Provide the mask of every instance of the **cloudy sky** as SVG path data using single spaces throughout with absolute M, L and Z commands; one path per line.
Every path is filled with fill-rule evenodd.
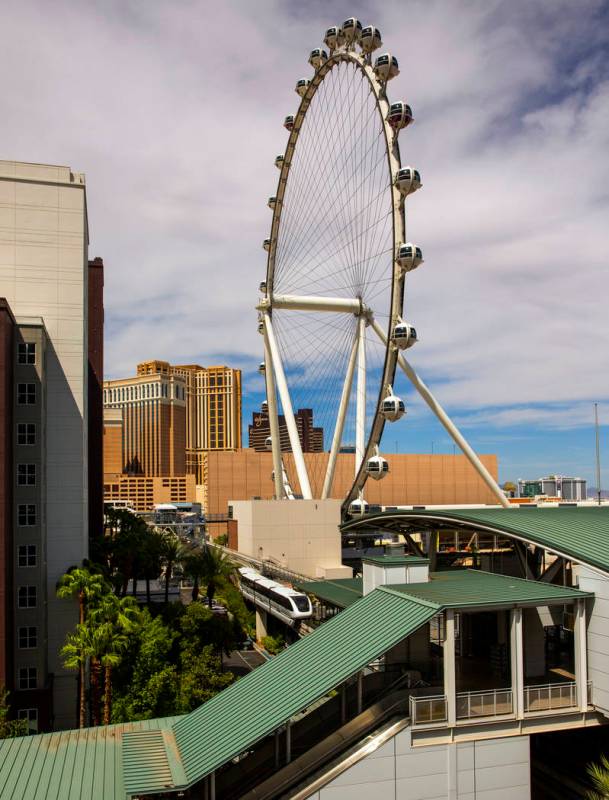
M 109 378 L 131 374 L 138 360 L 162 358 L 176 362 L 227 363 L 244 369 L 246 416 L 261 400 L 256 369 L 262 353 L 253 308 L 266 263 L 260 244 L 271 223 L 265 199 L 274 192 L 278 175 L 272 160 L 286 145 L 283 116 L 296 110 L 295 79 L 309 75 L 308 51 L 321 43 L 325 28 L 353 14 L 381 28 L 385 45 L 400 59 L 401 74 L 390 84 L 390 96 L 411 103 L 417 121 L 401 138 L 403 162 L 417 164 L 425 186 L 409 203 L 408 236 L 424 247 L 426 263 L 407 284 L 407 310 L 422 336 L 411 360 L 479 450 L 499 454 L 502 480 L 557 471 L 594 478 L 593 401 L 598 401 L 603 427 L 604 486 L 609 485 L 609 324 L 609 4 L 600 0 L 478 0 L 391 0 L 381 3 L 274 0 L 211 2 L 204 0 L 4 0 L 0 8 L 0 54 L 2 110 L 0 158 L 64 164 L 87 174 L 91 256 L 102 255 L 106 265 L 106 372 Z M 398 387 L 410 402 L 410 414 L 385 440 L 385 451 L 453 452 L 447 436 L 405 385 Z

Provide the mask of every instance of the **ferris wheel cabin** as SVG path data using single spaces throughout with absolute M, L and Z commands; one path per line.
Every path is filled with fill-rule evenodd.
M 367 513 L 369 509 L 369 504 L 362 498 L 357 497 L 349 505 L 348 509 L 348 513 L 353 516 L 361 516 Z
M 342 29 L 338 26 L 332 26 L 326 30 L 324 38 L 324 44 L 332 51 L 344 44 L 344 35 Z
M 275 166 L 279 169 L 281 169 L 283 165 L 284 161 L 284 155 L 280 154 L 278 155 L 277 155 L 274 161 Z
M 410 106 L 402 101 L 391 104 L 388 115 L 387 120 L 393 129 L 397 131 L 410 125 L 413 121 L 412 111 Z
M 379 79 L 383 81 L 388 81 L 395 77 L 399 74 L 399 67 L 397 58 L 388 53 L 386 53 L 377 58 L 374 65 L 374 72 Z
M 300 97 L 304 96 L 311 82 L 309 79 L 303 78 L 298 80 L 295 87 L 296 92 Z
M 377 481 L 382 479 L 389 473 L 389 465 L 386 459 L 377 454 L 366 461 L 365 471 L 369 477 Z
M 394 328 L 392 339 L 399 349 L 407 349 L 414 345 L 418 341 L 416 329 L 408 323 L 401 321 Z
M 368 26 L 363 28 L 360 40 L 360 44 L 363 51 L 369 54 L 376 50 L 382 46 L 382 38 L 380 30 L 373 26 Z
M 406 196 L 418 190 L 422 185 L 419 171 L 409 166 L 400 169 L 397 174 L 395 182 L 398 189 L 403 196 Z
M 401 245 L 398 250 L 397 261 L 400 267 L 406 272 L 408 272 L 418 267 L 423 261 L 422 250 L 417 246 L 409 242 Z
M 326 51 L 320 48 L 318 48 L 311 51 L 310 55 L 308 60 L 310 65 L 316 70 L 320 67 L 328 60 L 328 56 Z
M 295 120 L 294 115 L 289 115 L 284 118 L 284 122 L 283 124 L 285 128 L 289 131 L 293 130 Z
M 381 406 L 381 413 L 384 419 L 390 422 L 393 422 L 398 420 L 406 413 L 404 401 L 400 398 L 392 393 L 391 393 L 383 399 Z
M 343 22 L 342 29 L 345 40 L 348 44 L 359 41 L 362 33 L 362 23 L 356 18 L 349 18 Z
M 268 238 L 263 240 L 263 248 L 267 253 L 270 249 L 271 241 L 272 240 Z

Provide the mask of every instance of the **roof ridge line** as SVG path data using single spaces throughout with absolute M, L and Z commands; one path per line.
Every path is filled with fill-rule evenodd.
M 383 586 L 376 587 L 376 589 L 398 597 L 403 600 L 408 599 L 413 602 L 420 605 L 435 609 L 439 612 L 443 609 L 442 605 L 413 595 L 398 591 L 387 585 L 381 585 Z

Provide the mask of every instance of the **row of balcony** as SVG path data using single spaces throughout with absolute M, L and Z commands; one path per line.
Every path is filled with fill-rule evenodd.
M 498 718 L 511 716 L 515 713 L 514 708 L 513 692 L 511 688 L 456 693 L 456 721 L 479 719 L 491 720 Z M 524 686 L 524 714 L 546 713 L 574 709 L 578 707 L 576 682 L 563 682 L 551 684 Z M 448 704 L 446 695 L 410 696 L 410 716 L 413 727 L 433 726 L 448 722 Z M 592 683 L 587 682 L 588 702 L 591 703 L 591 693 Z

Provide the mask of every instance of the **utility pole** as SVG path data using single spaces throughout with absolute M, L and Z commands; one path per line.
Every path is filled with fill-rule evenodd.
M 598 403 L 594 402 L 595 426 L 596 450 L 596 477 L 597 489 L 598 505 L 601 506 L 601 483 L 600 460 L 600 445 L 599 434 L 598 411 Z

